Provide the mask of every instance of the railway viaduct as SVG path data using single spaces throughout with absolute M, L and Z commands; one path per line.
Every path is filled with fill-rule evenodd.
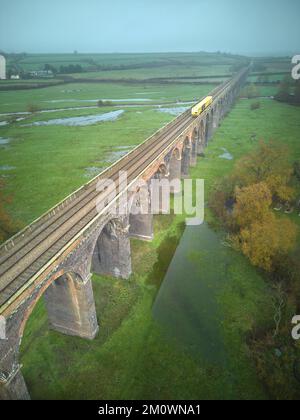
M 91 273 L 105 274 L 126 279 L 131 273 L 130 236 L 150 241 L 153 236 L 153 215 L 141 209 L 149 207 L 150 197 L 148 188 L 136 188 L 127 194 L 127 200 L 130 204 L 140 208 L 141 212 L 131 212 L 127 215 L 116 217 L 112 211 L 112 201 L 105 188 L 99 191 L 96 187 L 99 180 L 107 178 L 115 180 L 120 170 L 127 170 L 129 186 L 141 178 L 147 186 L 152 179 L 166 177 L 170 180 L 187 177 L 190 165 L 195 167 L 198 155 L 203 155 L 204 150 L 214 131 L 228 112 L 246 79 L 249 69 L 244 69 L 210 93 L 215 100 L 198 118 L 192 118 L 191 109 L 180 115 L 128 154 L 95 178 L 75 192 L 0 247 L 0 321 L 4 330 L 0 339 L 0 400 L 30 399 L 19 362 L 19 350 L 25 325 L 38 300 L 44 295 L 50 327 L 62 333 L 93 340 L 99 329 L 95 308 L 91 278 Z M 127 187 L 118 186 L 118 198 L 122 197 Z M 99 212 L 96 208 L 97 199 L 103 202 L 103 211 Z

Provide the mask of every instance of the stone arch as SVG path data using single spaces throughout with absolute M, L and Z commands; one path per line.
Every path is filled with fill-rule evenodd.
M 181 167 L 181 171 L 182 177 L 187 177 L 189 174 L 189 170 L 191 158 L 191 141 L 189 137 L 186 137 L 183 144 L 182 155 Z
M 229 108 L 229 96 L 228 92 L 226 92 L 225 99 L 224 112 L 225 110 L 224 115 L 226 116 L 228 114 Z
M 198 129 L 199 128 L 195 127 L 192 134 L 191 145 L 191 153 L 190 164 L 192 167 L 196 166 L 197 162 L 198 146 L 198 140 L 199 136 Z
M 93 339 L 96 335 L 98 331 L 98 326 L 91 280 L 90 276 L 84 279 L 76 271 L 72 271 L 68 269 L 61 269 L 45 280 L 40 287 L 36 287 L 27 300 L 24 300 L 13 314 L 6 319 L 6 332 L 7 340 L 0 340 L 0 353 L 1 357 L 0 364 L 0 399 L 30 399 L 27 389 L 21 370 L 19 359 L 20 348 L 24 331 L 29 318 L 40 299 L 44 296 L 49 320 L 50 328 L 62 333 L 89 339 Z
M 199 133 L 198 142 L 197 154 L 202 157 L 204 156 L 205 138 L 205 125 L 203 117 L 200 122 L 198 133 Z
M 218 128 L 219 122 L 218 123 L 219 119 L 219 110 L 218 103 L 217 103 L 214 108 L 214 112 L 213 125 L 213 129 L 214 131 Z
M 223 118 L 224 113 L 224 109 L 223 96 L 219 101 L 219 119 L 220 123 Z
M 19 332 L 21 338 L 27 322 L 37 303 L 44 296 L 50 327 L 55 330 L 64 334 L 78 336 L 84 338 L 93 339 L 98 331 L 98 327 L 94 302 L 93 292 L 90 275 L 84 280 L 81 275 L 74 271 L 62 270 L 51 277 L 51 279 L 39 292 L 32 304 L 27 307 L 22 320 Z
M 220 126 L 222 117 L 222 107 L 221 100 L 219 100 L 217 104 L 217 107 L 218 119 L 217 121 L 218 127 Z
M 92 255 L 92 272 L 93 272 L 99 275 L 106 275 L 126 279 L 130 276 L 132 271 L 131 266 L 131 252 L 129 234 L 129 215 L 124 215 L 110 219 L 101 230 L 97 238 Z
M 174 184 L 171 188 L 171 192 L 175 193 L 175 194 L 179 192 L 181 188 L 180 182 L 179 182 L 181 178 L 182 156 L 182 151 L 178 148 L 177 147 L 172 150 L 170 161 L 169 164 L 169 181 L 173 183 Z
M 210 114 L 208 113 L 206 114 L 205 127 L 205 146 L 209 145 L 208 144 L 210 131 L 209 126 L 210 128 Z
M 131 200 L 129 211 L 129 232 L 130 236 L 141 240 L 150 241 L 154 238 L 153 223 L 153 216 L 151 206 L 151 199 L 150 190 L 148 182 L 141 181 L 137 183 L 136 192 L 132 195 Z
M 160 179 L 167 178 L 169 177 L 169 169 L 166 163 L 164 162 L 160 164 L 158 168 L 157 175 Z
M 214 108 L 212 108 L 210 112 L 209 125 L 209 141 L 212 138 L 214 130 L 214 114 L 215 116 Z

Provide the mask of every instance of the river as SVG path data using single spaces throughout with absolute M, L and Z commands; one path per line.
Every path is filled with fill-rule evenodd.
M 155 300 L 153 307 L 153 316 L 163 327 L 167 337 L 177 340 L 182 346 L 196 357 L 203 359 L 210 364 L 219 364 L 223 366 L 226 362 L 226 353 L 221 329 L 222 317 L 217 298 L 217 292 L 228 277 L 227 273 L 230 262 L 230 257 L 227 249 L 221 243 L 219 237 L 206 223 L 200 226 L 186 227 L 180 241 Z

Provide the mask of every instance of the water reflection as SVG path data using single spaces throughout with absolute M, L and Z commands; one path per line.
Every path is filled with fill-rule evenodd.
M 124 113 L 124 110 L 118 110 L 107 113 L 102 114 L 85 116 L 54 119 L 46 121 L 40 121 L 25 125 L 28 126 L 47 126 L 51 125 L 72 126 L 86 126 L 95 124 L 99 122 L 111 121 L 115 121 L 120 115 Z
M 197 227 L 186 227 L 153 306 L 153 317 L 163 325 L 167 335 L 176 339 L 195 356 L 203 358 L 210 363 L 225 364 L 226 355 L 220 326 L 222 322 L 216 294 L 222 283 L 226 281 L 229 258 L 221 245 L 218 236 L 205 224 Z

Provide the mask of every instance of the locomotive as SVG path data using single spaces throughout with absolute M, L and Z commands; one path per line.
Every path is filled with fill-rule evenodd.
M 207 97 L 193 107 L 191 113 L 193 117 L 198 117 L 201 113 L 205 111 L 207 107 L 211 105 L 213 101 L 213 97 L 211 96 L 207 96 Z

